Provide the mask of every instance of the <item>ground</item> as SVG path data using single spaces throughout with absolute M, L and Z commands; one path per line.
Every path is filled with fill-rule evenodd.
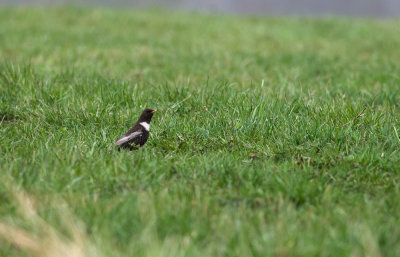
M 0 256 L 320 256 L 400 256 L 400 118 L 399 74 L 400 66 L 400 21 L 339 18 L 253 17 L 171 12 L 156 10 L 145 11 L 66 8 L 0 8 Z M 146 146 L 135 153 L 110 149 L 116 139 L 131 127 L 145 107 L 158 109 L 151 123 L 151 135 Z

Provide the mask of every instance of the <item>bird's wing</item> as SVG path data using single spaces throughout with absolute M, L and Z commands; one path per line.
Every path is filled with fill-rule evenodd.
M 135 132 L 134 132 L 128 135 L 125 135 L 116 141 L 115 143 L 116 147 L 117 145 L 121 145 L 141 135 L 142 135 L 143 132 L 139 131 Z

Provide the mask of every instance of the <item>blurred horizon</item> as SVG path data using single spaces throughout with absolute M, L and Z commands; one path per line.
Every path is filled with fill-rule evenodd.
M 68 5 L 104 7 L 130 8 L 134 9 L 141 8 L 161 8 L 193 11 L 210 12 L 240 14 L 275 15 L 318 15 L 316 16 L 327 15 L 355 16 L 364 17 L 381 17 L 386 18 L 400 17 L 400 0 L 295 0 L 249 0 L 245 1 L 237 0 L 206 0 L 202 1 L 196 0 L 130 0 L 115 0 L 111 1 L 103 0 L 85 0 L 81 1 L 75 0 L 0 0 L 0 6 L 11 5 L 55 6 L 60 5 Z

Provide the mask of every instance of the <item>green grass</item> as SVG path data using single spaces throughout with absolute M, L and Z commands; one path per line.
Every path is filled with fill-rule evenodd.
M 400 256 L 400 94 L 400 20 L 369 20 L 338 18 L 240 17 L 157 11 L 138 11 L 70 8 L 46 9 L 2 8 L 0 14 L 0 256 L 308 256 Z M 137 152 L 110 151 L 113 142 L 135 122 L 142 109 L 147 107 L 159 109 L 153 119 L 149 142 Z

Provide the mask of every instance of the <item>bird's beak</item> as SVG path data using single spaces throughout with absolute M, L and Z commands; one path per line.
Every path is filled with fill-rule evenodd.
M 150 113 L 154 113 L 158 111 L 157 110 L 154 110 Z

